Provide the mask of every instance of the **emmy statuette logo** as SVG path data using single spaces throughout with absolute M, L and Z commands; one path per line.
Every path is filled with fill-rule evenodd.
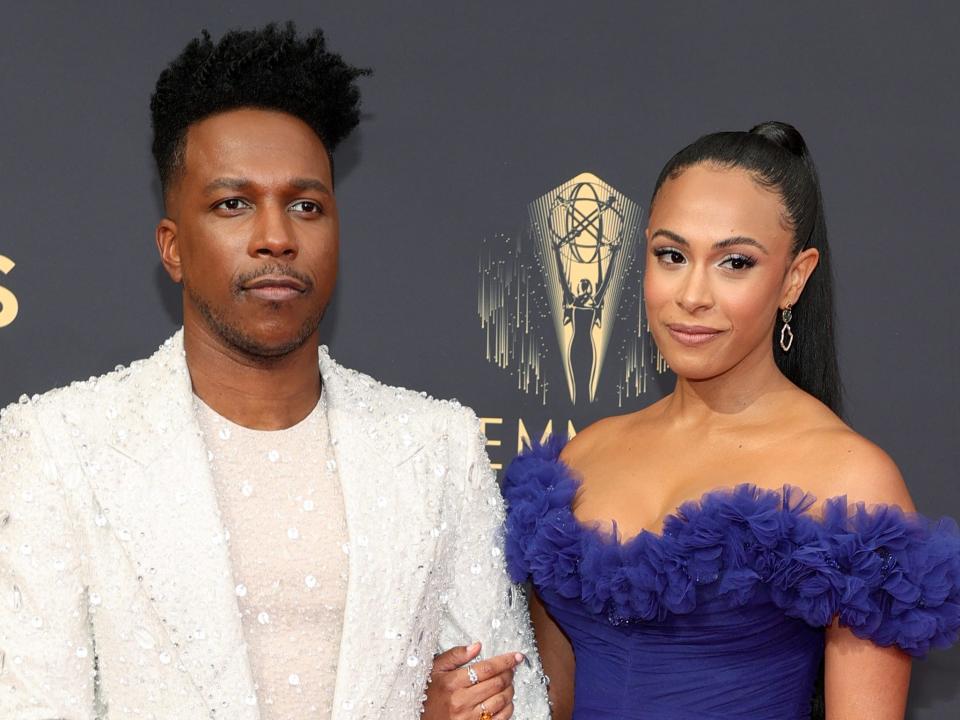
M 0 328 L 3 328 L 13 323 L 19 311 L 19 305 L 16 297 L 13 292 L 0 285 Z M 5 275 L 10 273 L 16 264 L 10 259 L 0 254 L 0 274 Z
M 478 315 L 486 336 L 486 360 L 515 376 L 517 390 L 537 397 L 545 407 L 552 392 L 564 393 L 572 406 L 615 401 L 618 407 L 646 392 L 649 379 L 667 368 L 651 337 L 642 302 L 642 207 L 592 173 L 581 173 L 528 204 L 526 222 L 516 237 L 499 234 L 484 240 L 479 264 Z M 611 352 L 617 356 L 616 369 L 605 378 L 603 371 Z
M 484 239 L 480 250 L 477 307 L 487 361 L 509 376 L 520 395 L 534 401 L 519 414 L 492 413 L 480 418 L 493 467 L 500 471 L 511 456 L 533 441 L 542 441 L 555 432 L 573 438 L 579 428 L 614 409 L 634 406 L 655 377 L 668 369 L 651 336 L 642 303 L 643 247 L 641 206 L 594 174 L 581 173 L 527 204 L 519 229 L 511 234 L 497 233 Z
M 576 405 L 579 395 L 593 403 L 596 399 L 600 373 L 613 325 L 611 314 L 604 312 L 606 307 L 616 308 L 626 267 L 630 266 L 636 251 L 641 209 L 591 174 L 582 174 L 531 204 L 529 211 L 546 281 L 547 294 L 561 355 L 562 366 L 571 403 Z

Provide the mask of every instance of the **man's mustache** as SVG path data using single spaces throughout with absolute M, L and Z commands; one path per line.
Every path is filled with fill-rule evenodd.
M 275 264 L 261 267 L 255 270 L 243 273 L 235 277 L 233 281 L 233 290 L 234 294 L 241 294 L 245 285 L 261 277 L 268 276 L 284 276 L 292 278 L 300 282 L 308 291 L 313 288 L 314 283 L 309 277 L 299 272 L 288 266 Z

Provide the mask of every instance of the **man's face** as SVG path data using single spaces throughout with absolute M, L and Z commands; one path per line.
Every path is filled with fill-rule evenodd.
M 253 357 L 266 358 L 284 356 L 313 338 L 335 285 L 338 255 L 338 217 L 329 158 L 320 138 L 301 120 L 285 113 L 244 108 L 211 116 L 188 127 L 183 171 L 167 192 L 167 216 L 157 227 L 157 240 L 164 265 L 174 281 L 184 284 L 184 324 L 189 330 L 194 323 L 231 349 Z

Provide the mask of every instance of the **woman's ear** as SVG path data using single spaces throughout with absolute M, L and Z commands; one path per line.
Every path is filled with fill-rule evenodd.
M 809 248 L 797 254 L 791 263 L 785 278 L 780 307 L 796 305 L 810 276 L 818 265 L 820 256 L 819 250 L 815 248 Z

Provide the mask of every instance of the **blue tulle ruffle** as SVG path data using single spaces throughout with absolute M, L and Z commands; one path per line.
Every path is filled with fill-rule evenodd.
M 808 513 L 816 498 L 792 486 L 775 492 L 747 484 L 707 493 L 698 500 L 687 502 L 665 520 L 661 535 L 645 531 L 625 541 L 576 521 L 570 508 L 579 484 L 559 458 L 565 439 L 557 436 L 518 455 L 506 471 L 503 490 L 508 506 L 506 553 L 509 572 L 516 582 L 528 580 L 567 599 L 578 599 L 587 609 L 614 622 L 664 620 L 668 614 L 689 614 L 697 609 L 698 589 L 703 587 L 735 606 L 747 605 L 762 590 L 787 615 L 817 626 L 828 626 L 835 617 L 857 635 L 883 646 L 895 645 L 915 657 L 956 642 L 960 631 L 960 529 L 949 517 L 936 522 L 887 504 L 866 508 L 862 503 L 849 506 L 844 496 L 825 501 L 820 519 Z

